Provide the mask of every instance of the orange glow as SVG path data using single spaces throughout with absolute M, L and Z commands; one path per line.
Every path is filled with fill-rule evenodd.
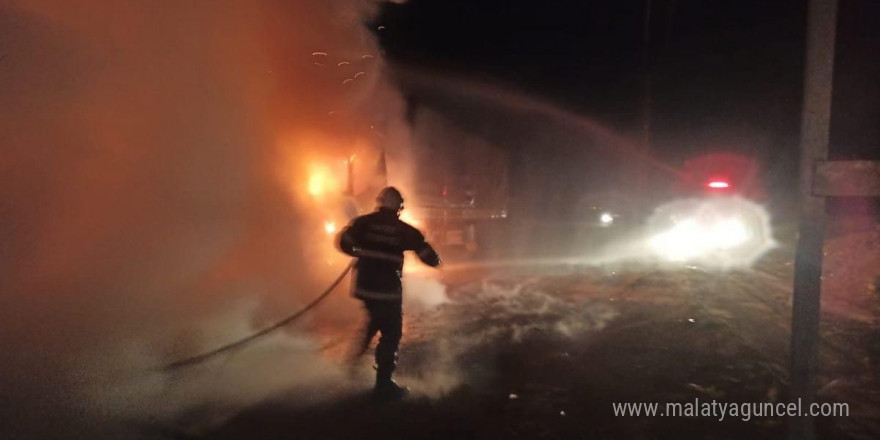
M 338 181 L 334 177 L 325 167 L 315 164 L 310 167 L 309 176 L 307 186 L 308 193 L 313 197 L 317 197 L 336 192 L 341 192 L 341 188 Z
M 314 173 L 310 175 L 308 183 L 308 191 L 310 195 L 315 196 L 319 196 L 324 192 L 326 184 L 326 176 L 322 173 Z
M 414 226 L 418 227 L 420 225 L 420 221 L 414 217 L 413 216 L 411 212 L 407 211 L 403 211 L 400 216 L 400 220 L 401 220 L 413 226 Z
M 324 226 L 325 232 L 329 235 L 331 235 L 335 233 L 337 229 L 336 226 L 335 222 L 331 221 L 325 221 Z

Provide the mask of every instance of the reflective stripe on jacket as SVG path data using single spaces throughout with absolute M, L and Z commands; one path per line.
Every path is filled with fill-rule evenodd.
M 401 301 L 402 297 L 402 287 L 401 280 L 404 257 L 403 253 L 408 250 L 415 251 L 417 256 L 427 265 L 435 267 L 441 263 L 435 250 L 428 244 L 420 231 L 399 219 L 397 213 L 391 210 L 381 208 L 375 212 L 355 218 L 339 235 L 339 246 L 342 251 L 358 259 L 355 265 L 354 296 L 364 299 L 389 300 Z

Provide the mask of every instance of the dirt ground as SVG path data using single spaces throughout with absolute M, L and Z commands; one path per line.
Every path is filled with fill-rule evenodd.
M 615 417 L 612 402 L 686 402 L 715 400 L 721 402 L 787 402 L 792 262 L 792 239 L 767 255 L 754 269 L 722 271 L 687 265 L 624 264 L 589 267 L 574 265 L 527 265 L 489 268 L 473 265 L 443 272 L 450 301 L 429 311 L 407 313 L 399 376 L 414 392 L 403 402 L 377 403 L 369 397 L 367 380 L 362 391 L 314 390 L 336 395 L 320 404 L 302 405 L 300 391 L 281 394 L 241 412 L 199 437 L 218 439 L 362 438 L 491 439 L 503 438 L 594 439 L 782 438 L 786 433 L 786 419 L 773 417 L 736 418 L 690 417 Z M 816 419 L 821 438 L 880 439 L 880 389 L 876 372 L 880 355 L 876 290 L 868 289 L 857 298 L 840 299 L 841 293 L 825 298 L 820 359 L 820 401 L 849 403 L 850 417 Z M 871 256 L 875 230 L 866 236 L 834 242 L 828 250 L 833 253 L 862 242 Z M 827 261 L 826 270 L 844 271 L 838 261 Z

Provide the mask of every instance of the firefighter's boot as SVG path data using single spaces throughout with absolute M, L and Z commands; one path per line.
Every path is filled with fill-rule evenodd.
M 398 400 L 407 396 L 409 392 L 408 388 L 400 385 L 391 379 L 393 368 L 378 366 L 377 371 L 376 382 L 374 390 L 374 396 L 379 399 L 384 400 Z

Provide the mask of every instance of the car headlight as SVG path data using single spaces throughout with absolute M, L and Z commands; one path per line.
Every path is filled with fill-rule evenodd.
M 700 261 L 706 264 L 725 266 L 748 266 L 767 251 L 775 246 L 767 213 L 762 207 L 750 201 L 737 197 L 703 199 L 693 199 L 672 202 L 657 209 L 648 222 L 650 235 L 647 243 L 656 255 L 672 261 Z

